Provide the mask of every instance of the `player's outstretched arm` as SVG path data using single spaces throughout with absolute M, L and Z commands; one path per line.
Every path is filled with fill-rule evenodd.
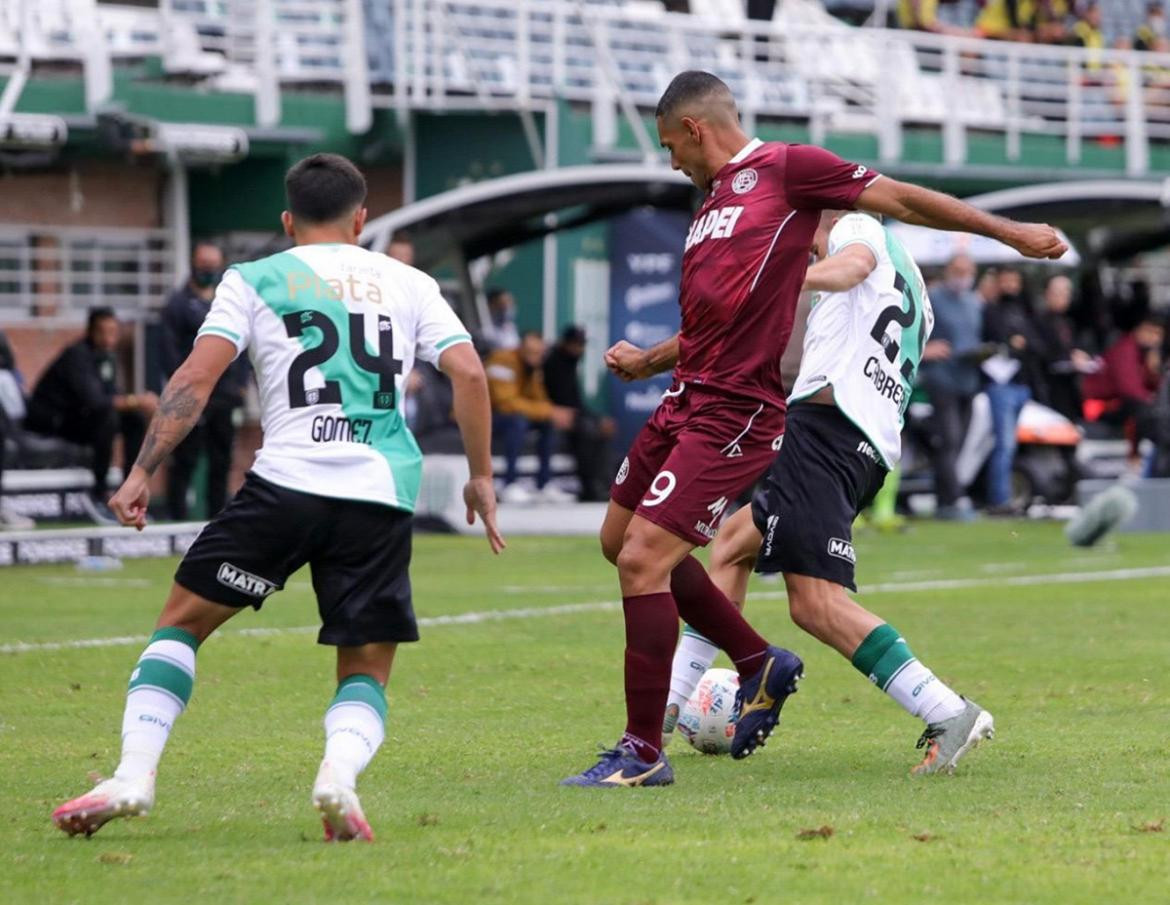
M 152 474 L 186 436 L 199 419 L 213 388 L 236 356 L 236 344 L 219 336 L 208 335 L 198 338 L 191 353 L 167 383 L 146 433 L 138 457 L 122 485 L 110 500 L 109 505 L 122 524 L 142 530 L 145 526 L 149 495 L 149 481 Z
M 609 348 L 604 357 L 607 368 L 622 380 L 628 382 L 647 378 L 672 369 L 677 364 L 679 353 L 679 338 L 677 334 L 645 351 L 623 339 Z
M 951 196 L 915 185 L 883 177 L 870 184 L 857 199 L 856 206 L 863 210 L 888 216 L 906 223 L 944 230 L 971 232 L 997 239 L 1029 257 L 1057 259 L 1069 249 L 1055 229 L 1046 224 L 1023 223 L 988 213 Z
M 476 514 L 483 521 L 486 536 L 493 552 L 497 554 L 507 546 L 496 524 L 496 500 L 493 483 L 491 459 L 491 411 L 487 380 L 483 367 L 472 345 L 463 343 L 445 349 L 439 359 L 439 368 L 452 382 L 454 401 L 454 416 L 460 431 L 470 470 L 470 477 L 462 492 L 467 509 L 467 524 L 474 524 Z
M 809 267 L 802 287 L 803 291 L 844 292 L 863 282 L 878 265 L 872 250 L 860 243 L 854 243 L 846 246 L 838 252 L 817 262 Z

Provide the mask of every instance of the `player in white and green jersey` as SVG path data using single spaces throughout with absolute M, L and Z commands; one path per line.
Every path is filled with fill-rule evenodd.
M 485 375 L 467 332 L 426 274 L 356 244 L 366 218 L 364 178 L 352 163 L 336 155 L 318 153 L 297 163 L 286 176 L 288 207 L 281 221 L 295 248 L 231 269 L 221 283 L 189 357 L 168 382 L 133 469 L 109 504 L 124 526 L 145 527 L 151 475 L 198 420 L 212 387 L 236 356 L 247 351 L 258 381 L 264 442 L 241 490 L 199 535 L 181 562 L 156 630 L 131 675 L 122 727 L 122 757 L 113 777 L 55 810 L 53 820 L 64 832 L 91 834 L 114 817 L 146 813 L 153 804 L 156 769 L 172 726 L 191 698 L 197 648 L 217 627 L 247 605 L 258 609 L 301 565 L 310 564 L 323 626 L 317 640 L 337 648 L 338 688 L 325 716 L 325 750 L 311 794 L 329 840 L 373 839 L 356 793 L 356 780 L 384 739 L 387 683 L 396 647 L 418 639 L 409 579 L 411 519 L 420 480 L 422 456 L 401 412 L 403 387 L 416 356 L 438 366 L 452 380 L 455 411 L 471 470 L 464 492 L 469 524 L 478 513 L 494 553 L 505 545 L 496 527 L 490 458 L 490 409 Z
M 933 324 L 933 314 L 919 269 L 899 241 L 874 218 L 861 213 L 825 212 L 814 240 L 814 251 L 823 257 L 807 271 L 804 288 L 817 292 L 808 322 L 800 370 L 791 395 L 782 445 L 753 503 L 727 520 L 712 551 L 711 578 L 735 600 L 744 600 L 750 571 L 784 573 L 791 615 L 796 624 L 852 661 L 854 666 L 927 726 L 918 744 L 928 750 L 914 772 L 927 773 L 953 769 L 960 757 L 993 732 L 992 715 L 954 692 L 917 659 L 897 631 L 851 599 L 845 588 L 856 591 L 851 526 L 858 513 L 867 506 L 901 456 L 900 434 L 913 382 Z M 700 639 L 684 638 L 674 663 L 680 687 L 710 665 Z

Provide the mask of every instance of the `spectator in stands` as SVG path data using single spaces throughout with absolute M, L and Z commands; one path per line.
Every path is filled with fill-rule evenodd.
M 387 246 L 386 255 L 410 266 L 414 266 L 415 252 L 413 241 L 408 233 L 401 231 L 397 231 L 392 236 Z
M 616 429 L 612 419 L 606 416 L 599 416 L 587 408 L 582 397 L 578 371 L 580 362 L 585 352 L 586 334 L 581 326 L 571 325 L 564 329 L 558 342 L 549 352 L 544 362 L 545 385 L 551 402 L 556 406 L 571 410 L 574 416 L 568 437 L 577 463 L 577 473 L 580 484 L 579 500 L 584 501 L 605 501 L 608 497 L 610 471 L 609 464 L 609 441 Z
M 955 462 L 967 428 L 972 400 L 979 390 L 980 380 L 976 357 L 980 347 L 982 323 L 981 301 L 972 290 L 976 266 L 970 257 L 960 254 L 951 259 L 945 267 L 942 284 L 931 288 L 930 294 L 935 316 L 935 325 L 924 352 L 919 379 L 927 393 L 933 409 L 931 457 L 935 480 L 936 516 L 950 520 L 968 520 L 974 516 L 970 510 L 958 507 L 961 491 L 956 474 Z
M 536 483 L 538 495 L 548 502 L 562 502 L 571 498 L 551 482 L 551 459 L 557 439 L 556 431 L 572 429 L 574 411 L 553 404 L 546 391 L 542 367 L 546 351 L 544 339 L 535 330 L 524 333 L 518 348 L 496 350 L 486 360 L 486 369 L 493 412 L 493 431 L 503 445 L 506 465 L 501 500 L 508 502 L 523 503 L 532 501 L 532 495 L 518 481 L 518 461 L 530 431 L 537 434 L 538 473 Z
M 939 18 L 938 11 L 940 0 L 898 0 L 896 9 L 897 23 L 900 28 L 941 34 L 966 35 L 970 34 L 969 30 L 949 26 Z
M 167 474 L 167 504 L 170 519 L 180 521 L 188 519 L 188 491 L 193 473 L 201 455 L 207 456 L 206 517 L 210 518 L 222 509 L 228 499 L 228 481 L 234 445 L 236 414 L 243 404 L 250 371 L 246 356 L 241 356 L 233 362 L 213 390 L 201 419 L 175 450 Z M 224 269 L 224 257 L 220 248 L 211 242 L 198 241 L 192 249 L 190 275 L 183 285 L 172 292 L 165 301 L 161 316 L 162 336 L 160 363 L 164 376 L 168 379 L 186 358 L 205 319 Z
M 1161 377 L 1162 363 L 1162 346 L 1165 336 L 1163 324 L 1155 315 L 1144 315 L 1135 328 L 1118 339 L 1105 353 L 1098 371 L 1085 377 L 1082 385 L 1085 415 L 1089 421 L 1103 420 L 1124 425 L 1135 457 L 1137 447 L 1136 424 L 1154 400 Z
M 1031 386 L 1043 379 L 1043 366 L 1039 357 L 1037 334 L 1031 302 L 1027 296 L 1020 272 L 1012 267 L 999 271 L 999 300 L 986 306 L 983 313 L 983 336 L 985 341 L 998 345 L 1001 351 L 984 362 L 985 388 L 991 411 L 994 445 L 988 465 L 987 512 L 994 515 L 1017 514 L 1011 498 L 1011 476 L 1017 444 L 1017 425 L 1020 412 L 1031 396 Z
M 458 427 L 453 416 L 454 394 L 449 380 L 443 373 L 428 363 L 417 360 L 407 379 L 404 403 L 404 416 L 423 453 L 440 453 L 461 454 L 463 449 Z
M 1032 36 L 1026 10 L 1027 0 L 986 0 L 975 22 L 975 30 L 978 35 L 989 39 L 1031 41 Z
M 1090 52 L 1087 68 L 1090 72 L 1101 69 L 1100 53 L 1106 46 L 1105 34 L 1102 28 L 1102 13 L 1100 5 L 1096 2 L 1088 2 L 1080 9 L 1079 14 L 1070 31 L 1067 39 L 1070 44 L 1083 47 Z
M 87 512 L 98 524 L 117 524 L 117 520 L 106 505 L 108 472 L 111 464 L 115 439 L 120 434 L 123 441 L 123 466 L 125 471 L 137 456 L 147 421 L 157 408 L 158 398 L 154 393 L 129 394 L 120 389 L 114 352 L 119 341 L 120 327 L 112 308 L 98 307 L 89 311 L 85 337 L 64 349 L 50 365 L 36 386 L 29 404 L 25 427 L 34 432 L 59 437 L 92 449 L 93 481 L 91 493 L 81 498 Z
M 1147 4 L 1145 19 L 1137 28 L 1132 41 L 1133 49 L 1141 51 L 1156 52 L 1166 52 L 1170 47 L 1166 37 L 1166 25 L 1163 2 L 1151 2 Z
M 509 290 L 500 287 L 492 287 L 487 290 L 488 320 L 482 327 L 482 336 L 490 352 L 501 349 L 516 349 L 520 344 L 520 337 L 516 324 L 516 307 L 514 298 Z
M 23 392 L 12 351 L 6 335 L 0 330 L 0 494 L 3 488 L 3 475 L 7 442 L 14 432 L 17 422 L 25 416 L 25 406 Z M 0 530 L 26 530 L 35 528 L 35 521 L 12 510 L 0 495 Z
M 1044 366 L 1043 378 L 1032 388 L 1034 397 L 1075 422 L 1081 418 L 1080 375 L 1093 369 L 1093 356 L 1076 345 L 1076 328 L 1068 313 L 1071 304 L 1073 291 L 1072 281 L 1065 275 L 1053 275 L 1046 281 L 1043 298 L 1043 308 L 1036 321 L 1038 350 Z
M 1038 43 L 1055 44 L 1065 43 L 1068 37 L 1068 20 L 1071 12 L 1069 0 L 1032 0 L 1030 15 L 1030 24 L 1033 31 L 1034 40 Z

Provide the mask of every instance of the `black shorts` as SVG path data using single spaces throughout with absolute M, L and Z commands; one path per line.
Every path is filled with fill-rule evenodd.
M 260 608 L 267 596 L 281 589 L 289 576 L 308 562 L 323 626 L 318 636 L 319 644 L 354 646 L 378 642 L 413 642 L 419 638 L 412 602 L 408 570 L 411 556 L 412 514 L 382 504 L 312 495 L 278 486 L 249 472 L 240 491 L 197 537 L 179 565 L 174 579 L 179 585 L 211 601 L 230 606 Z
M 764 573 L 783 572 L 825 579 L 854 590 L 855 557 L 851 532 L 855 516 L 868 506 L 883 484 L 887 472 L 866 436 L 835 406 L 801 402 L 789 409 L 784 441 L 751 505 L 754 523 L 763 536 L 755 570 Z

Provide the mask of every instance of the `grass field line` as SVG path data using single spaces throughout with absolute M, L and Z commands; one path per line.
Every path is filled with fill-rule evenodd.
M 429 617 L 420 617 L 417 621 L 420 627 L 427 628 L 454 625 L 469 625 L 497 621 L 538 618 L 617 609 L 620 605 L 612 600 L 490 611 L 479 611 Z M 29 652 L 111 647 L 146 643 L 151 636 L 143 634 L 50 642 L 17 642 L 0 645 L 0 654 L 13 654 Z M 232 636 L 259 637 L 317 633 L 320 626 L 297 626 L 293 627 L 254 627 L 235 630 L 227 629 L 219 634 Z
M 1170 566 L 1151 566 L 1097 571 L 976 578 L 944 579 L 879 583 L 861 586 L 861 594 L 906 593 L 941 590 L 959 590 L 986 587 L 1053 585 L 1137 580 L 1170 576 Z M 590 602 L 481 611 L 418 618 L 419 626 L 425 628 L 455 625 L 473 625 L 496 621 L 519 620 L 615 610 L 621 605 L 616 601 L 594 601 Z M 111 647 L 146 643 L 150 636 L 143 634 L 47 642 L 14 642 L 0 645 L 0 655 L 32 652 Z M 295 627 L 255 627 L 236 630 L 227 629 L 220 634 L 257 637 L 316 633 L 320 626 L 299 626 Z M 787 596 L 783 590 L 752 592 L 751 599 L 782 599 Z

